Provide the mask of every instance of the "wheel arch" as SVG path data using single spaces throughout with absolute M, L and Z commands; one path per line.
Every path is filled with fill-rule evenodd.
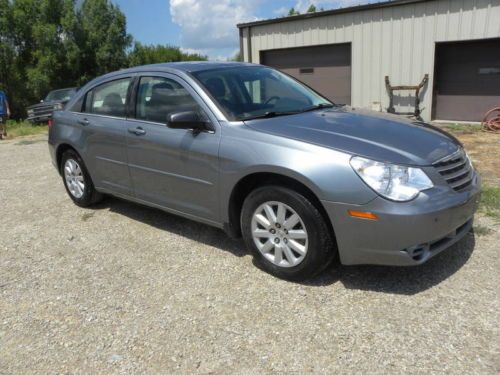
M 75 147 L 68 143 L 62 143 L 56 147 L 56 158 L 57 168 L 60 175 L 62 172 L 61 164 L 62 158 L 62 156 L 66 151 L 71 150 L 78 154 L 81 158 L 81 154 L 77 151 Z
M 241 223 L 240 218 L 243 202 L 250 193 L 258 187 L 266 185 L 275 185 L 287 188 L 296 191 L 304 196 L 316 207 L 323 217 L 334 237 L 334 232 L 332 224 L 326 211 L 317 195 L 312 188 L 308 186 L 303 182 L 293 177 L 274 172 L 255 172 L 242 177 L 234 186 L 231 192 L 228 205 L 228 223 L 224 223 L 224 228 L 229 235 L 233 237 L 241 237 Z

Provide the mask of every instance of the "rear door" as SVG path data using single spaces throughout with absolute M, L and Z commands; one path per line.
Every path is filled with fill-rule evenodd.
M 126 115 L 129 87 L 132 81 L 132 77 L 120 77 L 94 87 L 85 94 L 82 113 L 75 114 L 76 126 L 81 129 L 86 147 L 84 151 L 85 161 L 96 187 L 105 189 L 111 192 L 126 195 L 133 195 L 133 190 L 127 164 L 126 133 Z
M 218 153 L 220 138 L 220 129 L 217 121 L 203 101 L 186 82 L 174 75 L 157 73 L 139 77 L 134 90 L 135 118 L 130 118 L 127 122 L 128 161 L 136 197 L 141 200 L 189 215 L 209 221 L 218 221 Z M 214 130 L 195 134 L 191 130 L 178 129 L 167 128 L 167 117 L 171 112 L 196 111 L 210 122 Z

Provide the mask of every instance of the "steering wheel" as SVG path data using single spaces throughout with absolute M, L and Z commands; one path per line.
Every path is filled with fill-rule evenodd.
M 278 96 L 273 96 L 269 98 L 265 103 L 265 104 L 269 104 L 272 100 L 276 100 L 276 101 L 280 100 L 280 97 Z

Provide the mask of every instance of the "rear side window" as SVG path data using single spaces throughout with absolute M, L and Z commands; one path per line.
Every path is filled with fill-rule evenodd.
M 182 85 L 175 81 L 167 78 L 159 77 L 141 77 L 138 90 L 136 105 L 136 117 L 137 119 L 166 124 L 169 113 L 189 111 L 196 111 L 203 117 L 204 115 L 202 109 L 191 95 Z
M 84 112 L 117 117 L 126 117 L 126 106 L 127 94 L 131 79 L 129 78 L 125 78 L 102 84 L 102 85 L 96 87 L 87 93 L 85 103 Z

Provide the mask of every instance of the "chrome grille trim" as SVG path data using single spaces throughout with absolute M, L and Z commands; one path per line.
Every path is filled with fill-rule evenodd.
M 434 163 L 433 165 L 439 173 L 451 187 L 454 191 L 459 191 L 469 186 L 472 182 L 472 178 L 473 176 L 471 163 L 463 149 L 461 149 L 456 152 Z
M 53 107 L 52 105 L 50 106 L 46 106 L 35 108 L 33 110 L 35 115 L 40 116 L 38 115 L 43 115 L 48 114 L 53 112 Z
M 469 173 L 471 170 L 470 164 L 466 163 L 464 163 L 464 164 L 460 169 L 455 172 L 448 174 L 440 173 L 443 175 L 447 181 L 454 179 L 463 175 L 466 173 Z
M 466 161 L 462 159 L 457 162 L 455 162 L 452 164 L 447 164 L 443 166 L 437 168 L 438 172 L 442 174 L 453 173 L 452 169 L 453 171 L 456 167 L 457 169 L 457 170 L 462 168 L 466 162 Z
M 471 180 L 469 174 L 462 179 L 456 182 L 452 183 L 450 183 L 450 185 L 453 189 L 458 191 L 467 186 L 470 184 Z

